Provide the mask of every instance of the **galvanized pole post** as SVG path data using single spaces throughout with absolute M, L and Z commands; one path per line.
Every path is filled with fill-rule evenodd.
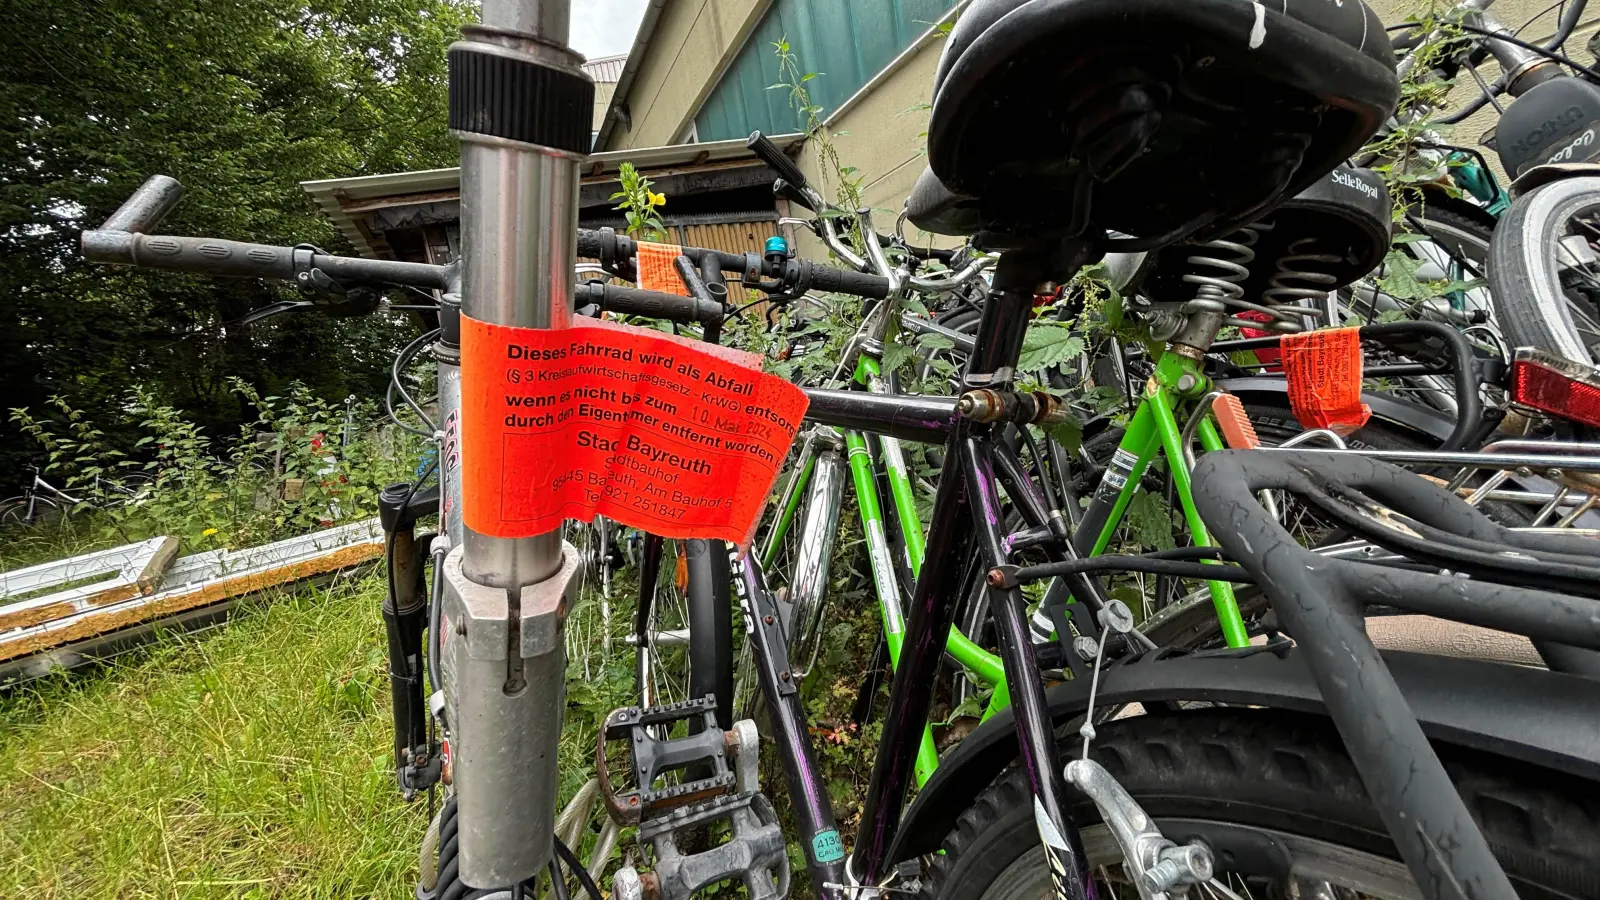
M 514 539 L 463 529 L 445 562 L 446 587 L 441 619 L 442 665 L 460 833 L 460 876 L 472 887 L 503 888 L 531 879 L 546 866 L 551 853 L 557 792 L 557 750 L 563 707 L 565 593 L 577 558 L 557 531 Z M 450 48 L 450 129 L 461 140 L 462 314 L 482 322 L 531 328 L 563 328 L 569 321 L 575 253 L 579 168 L 589 147 L 593 84 L 578 66 L 582 59 L 567 49 L 569 0 L 484 0 L 482 25 L 463 28 L 463 39 Z M 459 386 L 465 394 L 502 388 L 468 381 Z M 469 504 L 499 501 L 465 496 Z

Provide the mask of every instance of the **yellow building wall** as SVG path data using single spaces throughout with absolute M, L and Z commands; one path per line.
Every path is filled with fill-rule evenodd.
M 667 0 L 629 92 L 628 102 L 632 121 L 631 129 L 618 124 L 605 150 L 615 150 L 681 144 L 702 103 L 765 12 L 772 0 Z

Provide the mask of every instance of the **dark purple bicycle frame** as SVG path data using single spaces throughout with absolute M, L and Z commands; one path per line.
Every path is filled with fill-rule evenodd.
M 888 853 L 899 822 L 954 612 L 963 570 L 977 549 L 984 570 L 1008 563 L 996 462 L 1008 473 L 1020 466 L 1008 446 L 994 438 L 989 427 L 963 420 L 955 413 L 955 400 L 835 391 L 811 391 L 810 421 L 945 446 L 945 461 L 931 516 L 923 568 L 914 590 L 881 737 L 847 878 L 838 846 L 834 812 L 810 748 L 796 686 L 784 679 L 790 669 L 782 629 L 771 627 L 777 608 L 757 563 L 746 556 L 735 577 L 752 626 L 752 646 L 814 885 L 821 897 L 843 898 L 845 884 L 880 885 L 890 873 Z M 1026 620 L 1025 602 L 1019 589 L 990 588 L 990 600 L 1017 725 L 1022 765 L 1028 775 L 1047 851 L 1055 855 L 1055 893 L 1061 900 L 1083 900 L 1094 896 L 1077 830 L 1065 811 L 1062 767 Z M 1037 286 L 1078 269 L 1086 255 L 1077 248 L 1066 254 L 1008 253 L 1002 257 L 963 380 L 964 389 L 1005 386 L 1019 357 Z M 1043 501 L 1032 495 L 1015 500 L 1027 519 L 1035 519 Z M 1024 493 L 1035 489 L 1030 482 L 1017 487 Z

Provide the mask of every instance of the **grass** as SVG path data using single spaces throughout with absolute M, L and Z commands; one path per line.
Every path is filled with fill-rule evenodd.
M 102 671 L 59 677 L 11 692 L 0 704 L 0 897 L 401 897 L 411 893 L 426 805 L 402 803 L 392 783 L 381 618 L 382 580 L 376 575 L 250 605 L 224 630 L 199 637 L 176 637 Z
M 381 570 L 327 587 L 263 596 L 236 609 L 228 627 L 199 635 L 173 635 L 108 667 L 63 674 L 0 695 L 0 898 L 267 898 L 410 897 L 427 804 L 402 802 L 394 785 L 381 604 L 384 588 Z M 842 727 L 879 631 L 858 584 L 834 605 L 817 676 L 807 682 L 815 749 L 844 828 L 854 828 L 879 723 L 861 733 Z M 560 752 L 563 801 L 591 776 L 596 730 L 610 709 L 632 702 L 632 649 L 621 640 L 632 619 L 630 570 L 614 592 L 611 649 L 604 652 L 597 599 L 587 584 L 569 616 L 567 700 Z M 782 774 L 769 758 L 762 778 L 787 821 Z M 795 896 L 811 895 L 797 857 Z M 843 567 L 842 580 L 861 582 L 860 574 Z M 631 830 L 624 835 L 623 851 L 635 853 Z

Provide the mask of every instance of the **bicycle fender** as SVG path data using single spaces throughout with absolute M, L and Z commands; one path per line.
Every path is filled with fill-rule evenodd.
M 1510 193 L 1515 197 L 1519 197 L 1547 184 L 1573 177 L 1600 176 L 1600 163 L 1555 163 L 1536 166 L 1523 173 L 1512 182 Z
M 1431 740 L 1466 747 L 1592 781 L 1600 781 L 1600 693 L 1591 679 L 1532 668 L 1413 653 L 1383 652 L 1384 659 L 1421 726 Z M 1123 705 L 1199 701 L 1271 708 L 1327 716 L 1319 691 L 1296 651 L 1281 656 L 1265 650 L 1246 656 L 1195 656 L 1156 660 L 1147 657 L 1103 672 L 1095 706 L 1103 709 Z M 889 851 L 890 864 L 936 851 L 957 820 L 987 786 L 1017 759 L 1017 739 L 1012 708 L 992 716 L 945 756 L 906 813 Z M 1047 690 L 1047 704 L 1058 733 L 1073 733 L 1087 705 L 1089 684 L 1074 680 Z

